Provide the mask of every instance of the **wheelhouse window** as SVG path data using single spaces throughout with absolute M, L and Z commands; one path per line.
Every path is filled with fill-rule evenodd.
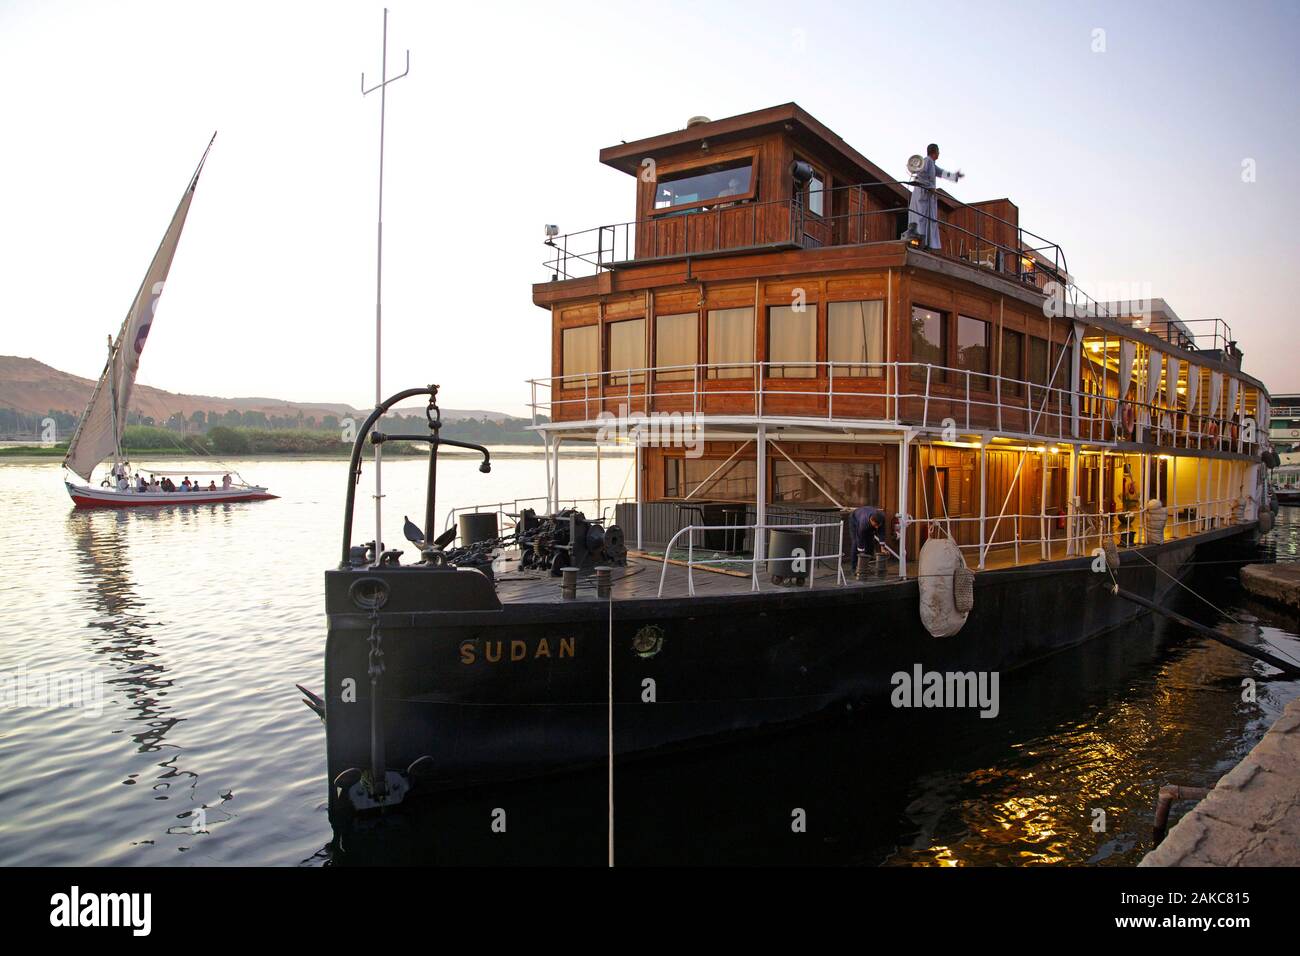
M 829 303 L 827 307 L 828 341 L 828 361 L 833 364 L 835 374 L 859 377 L 883 377 L 884 345 L 884 302 L 880 300 L 856 300 Z
M 959 314 L 957 325 L 957 367 L 969 373 L 976 373 L 968 376 L 971 389 L 987 391 L 991 389 L 991 381 L 988 376 L 991 366 L 991 324 L 986 321 Z M 958 383 L 965 387 L 965 381 Z
M 646 367 L 645 342 L 645 319 L 634 319 L 609 323 L 607 327 L 608 342 L 607 347 L 610 385 L 643 384 L 645 372 L 637 371 Z
M 693 312 L 655 316 L 655 349 L 656 379 L 662 381 L 692 380 L 695 374 L 694 366 L 698 364 L 698 314 Z
M 814 377 L 817 346 L 817 307 L 814 303 L 800 306 L 772 306 L 768 310 L 768 374 L 773 377 L 796 378 Z
M 752 197 L 753 159 L 747 158 L 697 167 L 661 176 L 656 183 L 654 209 L 658 211 L 691 206 L 717 200 L 734 200 Z
M 562 387 L 570 389 L 596 386 L 599 369 L 599 343 L 597 326 L 590 325 L 564 329 L 561 334 L 562 368 L 563 379 Z
M 708 377 L 721 379 L 747 377 L 752 375 L 754 358 L 754 309 L 749 307 L 712 310 L 708 311 L 707 344 Z
M 1002 336 L 1001 374 L 1004 379 L 1002 386 L 1002 395 L 1023 396 L 1024 333 L 1004 329 Z
M 911 361 L 918 364 L 911 369 L 911 377 L 918 381 L 927 381 L 927 371 L 931 382 L 942 382 L 946 380 L 942 369 L 928 370 L 923 365 L 945 366 L 948 349 L 948 333 L 946 317 L 942 312 L 913 305 L 911 319 Z

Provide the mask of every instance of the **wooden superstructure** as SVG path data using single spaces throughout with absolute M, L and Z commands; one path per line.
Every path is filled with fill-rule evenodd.
M 1039 559 L 1074 553 L 1117 532 L 1129 544 L 1144 536 L 1150 501 L 1170 512 L 1162 534 L 1175 536 L 1253 519 L 1262 497 L 1260 453 L 1267 445 L 1268 391 L 1241 369 L 1241 352 L 1221 321 L 1184 322 L 1163 301 L 1095 303 L 1074 286 L 1062 249 L 1023 228 L 1018 207 L 1007 197 L 966 204 L 940 190 L 941 251 L 922 250 L 905 238 L 909 189 L 793 103 L 603 149 L 600 161 L 633 177 L 635 214 L 629 221 L 547 239 L 550 279 L 533 286 L 533 302 L 551 313 L 552 359 L 549 375 L 532 381 L 535 420 L 553 456 L 564 442 L 597 439 L 615 421 L 698 430 L 700 443 L 650 442 L 638 447 L 635 545 L 657 545 L 688 502 L 735 502 L 752 508 L 749 523 L 762 527 L 778 514 L 842 512 L 869 503 L 898 516 L 900 573 L 927 533 L 939 525 L 984 564 L 991 550 L 1025 550 Z M 760 558 L 765 536 L 754 534 L 751 548 Z M 548 501 L 559 504 L 554 479 Z

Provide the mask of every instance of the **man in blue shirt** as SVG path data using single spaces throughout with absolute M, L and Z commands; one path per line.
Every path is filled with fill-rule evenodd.
M 879 546 L 885 539 L 886 516 L 884 510 L 871 506 L 863 506 L 853 511 L 850 517 L 850 530 L 857 555 L 875 555 L 879 550 Z

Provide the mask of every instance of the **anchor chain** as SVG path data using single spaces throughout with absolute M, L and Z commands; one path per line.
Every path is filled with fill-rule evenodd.
M 369 637 L 368 668 L 371 696 L 371 793 L 381 800 L 388 790 L 382 721 L 380 709 L 380 693 L 381 679 L 385 671 L 378 607 L 373 607 L 370 614 L 371 628 Z

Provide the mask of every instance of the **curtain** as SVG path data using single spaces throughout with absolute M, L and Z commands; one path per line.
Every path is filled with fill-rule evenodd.
M 754 311 L 752 307 L 711 310 L 708 312 L 707 345 L 708 363 L 712 366 L 730 363 L 752 363 L 754 359 Z M 743 367 L 710 368 L 708 373 L 710 378 L 736 378 L 753 376 L 753 368 Z
M 836 365 L 849 364 L 848 368 L 835 368 L 837 375 L 879 377 L 883 375 L 884 345 L 883 300 L 833 302 L 828 304 L 828 360 Z
M 1131 384 L 1136 345 L 1128 340 L 1121 339 L 1120 341 L 1117 397 L 1114 421 L 1118 427 L 1120 420 L 1122 403 L 1126 400 L 1128 389 Z
M 774 377 L 813 377 L 816 371 L 815 367 L 817 344 L 817 306 L 813 304 L 798 310 L 791 306 L 775 306 L 768 309 L 768 346 L 769 374 Z

